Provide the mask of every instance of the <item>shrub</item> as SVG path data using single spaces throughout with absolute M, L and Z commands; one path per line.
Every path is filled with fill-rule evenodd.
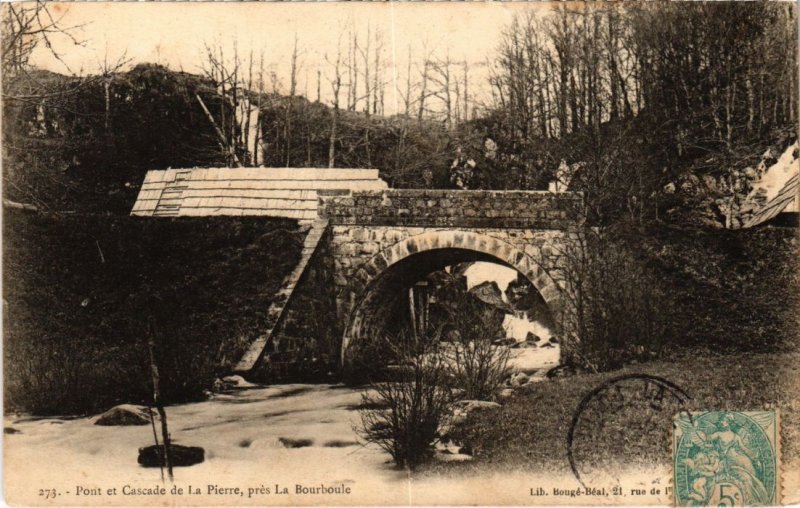
M 452 387 L 460 390 L 464 399 L 475 400 L 491 400 L 507 376 L 510 351 L 506 346 L 495 346 L 492 341 L 502 329 L 504 314 L 493 307 L 479 300 L 470 294 L 458 283 L 458 279 L 448 274 L 443 287 L 438 291 L 435 305 L 437 311 L 430 314 L 438 317 L 439 323 L 431 323 L 430 326 L 436 326 L 440 329 L 447 329 L 453 341 L 442 343 L 442 353 L 447 367 L 448 381 Z
M 448 381 L 453 388 L 460 390 L 461 398 L 469 400 L 492 400 L 509 374 L 508 362 L 510 350 L 506 345 L 496 346 L 484 337 L 469 341 L 461 340 L 446 350 L 443 354 L 446 360 L 448 375 Z
M 564 329 L 573 339 L 565 352 L 568 359 L 596 371 L 610 370 L 636 359 L 646 359 L 659 355 L 670 337 L 672 320 L 671 307 L 658 279 L 634 256 L 627 243 L 610 230 L 587 229 L 575 233 L 562 251 L 566 260 L 562 273 L 569 289 L 564 292 L 566 307 Z
M 431 457 L 441 429 L 449 418 L 454 400 L 452 392 L 445 381 L 446 366 L 438 348 L 438 340 L 411 341 L 406 334 L 401 334 L 396 340 L 386 339 L 385 344 L 397 358 L 403 359 L 404 377 L 399 381 L 388 381 L 373 383 L 363 394 L 360 412 L 361 422 L 355 431 L 367 442 L 376 444 L 389 453 L 398 467 L 413 469 Z

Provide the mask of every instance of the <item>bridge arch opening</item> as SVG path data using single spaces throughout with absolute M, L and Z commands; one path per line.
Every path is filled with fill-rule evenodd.
M 379 337 L 392 336 L 408 325 L 415 296 L 414 288 L 425 287 L 432 282 L 431 275 L 443 271 L 463 278 L 469 292 L 482 282 L 479 275 L 473 278 L 469 272 L 482 265 L 484 273 L 493 266 L 507 273 L 512 269 L 515 274 L 514 287 L 529 292 L 528 305 L 523 311 L 510 302 L 510 282 L 502 288 L 489 288 L 489 299 L 504 300 L 496 303 L 499 308 L 505 305 L 509 326 L 503 325 L 508 338 L 525 339 L 523 320 L 536 323 L 545 331 L 534 334 L 544 341 L 538 345 L 543 346 L 551 336 L 558 332 L 558 313 L 560 309 L 560 291 L 553 281 L 531 257 L 503 241 L 477 233 L 435 232 L 412 237 L 388 248 L 370 260 L 354 282 L 351 289 L 352 307 L 346 323 L 342 346 L 342 361 L 346 364 L 350 353 L 360 344 Z M 486 300 L 473 292 L 473 296 Z

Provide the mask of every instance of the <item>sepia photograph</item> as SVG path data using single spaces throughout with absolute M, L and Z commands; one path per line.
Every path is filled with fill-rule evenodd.
M 56 2 L 34 0 L 2 2 L 2 166 L 3 498 L 13 506 L 599 506 L 776 506 L 800 503 L 800 147 L 798 143 L 798 6 L 791 2 Z

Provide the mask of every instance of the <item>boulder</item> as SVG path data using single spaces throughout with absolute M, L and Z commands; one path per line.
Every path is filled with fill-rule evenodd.
M 489 409 L 493 409 L 501 407 L 498 403 L 489 401 L 477 400 L 463 400 L 456 403 L 456 407 L 460 410 L 469 413 L 477 411 L 481 411 Z
M 447 454 L 458 454 L 461 448 L 458 444 L 448 439 L 438 441 L 435 445 L 435 449 L 438 453 Z
M 530 379 L 529 375 L 519 372 L 512 375 L 509 382 L 511 386 L 516 387 L 522 386 L 528 383 Z
M 528 384 L 538 383 L 539 382 L 545 381 L 549 378 L 547 376 L 550 369 L 543 368 L 529 374 L 529 379 Z
M 771 165 L 775 163 L 780 155 L 780 152 L 773 147 L 769 147 L 764 153 L 761 158 L 766 165 Z
M 578 369 L 573 365 L 561 365 L 551 369 L 545 373 L 546 378 L 553 379 L 567 377 L 575 375 L 578 373 Z
M 475 286 L 469 290 L 469 293 L 483 302 L 507 313 L 513 313 L 513 309 L 502 299 L 502 294 L 496 281 L 486 281 Z
M 241 375 L 231 375 L 215 379 L 212 386 L 212 391 L 216 393 L 224 393 L 240 389 L 248 388 L 256 386 L 256 385 L 247 381 Z
M 219 393 L 225 391 L 226 389 L 226 385 L 221 379 L 217 378 L 213 381 L 211 391 L 215 393 Z
M 204 449 L 201 447 L 194 447 L 171 444 L 170 447 L 172 467 L 185 467 L 204 462 Z M 138 463 L 144 467 L 162 467 L 166 466 L 164 458 L 164 449 L 163 445 L 150 445 L 150 446 L 139 448 Z
M 540 342 L 541 338 L 535 334 L 529 331 L 526 336 L 525 341 L 531 343 Z
M 150 413 L 146 407 L 127 404 L 123 404 L 112 408 L 97 417 L 94 422 L 95 425 L 108 426 L 119 426 L 146 425 L 150 424 Z
M 471 449 L 468 445 L 464 445 L 456 441 L 445 435 L 440 438 L 434 445 L 435 454 L 435 458 L 440 461 L 448 462 L 457 461 L 466 461 L 472 459 Z
M 558 338 L 555 336 L 551 336 L 549 340 L 549 343 L 554 344 L 558 344 L 559 342 Z
M 465 422 L 471 414 L 478 412 L 500 408 L 500 404 L 495 402 L 476 400 L 463 400 L 457 402 L 455 405 L 451 422 L 450 422 L 452 426 L 457 426 Z
M 505 388 L 501 390 L 500 390 L 497 396 L 501 399 L 505 399 L 509 398 L 514 395 L 514 390 L 511 388 Z
M 238 375 L 230 375 L 222 378 L 222 382 L 226 384 L 235 388 L 245 388 L 257 386 L 245 380 L 242 376 Z

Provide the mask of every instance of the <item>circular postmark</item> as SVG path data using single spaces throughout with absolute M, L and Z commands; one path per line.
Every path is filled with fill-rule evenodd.
M 774 412 L 762 412 L 709 411 L 695 416 L 693 420 L 682 417 L 677 419 L 674 465 L 675 499 L 677 506 L 766 506 L 774 503 L 777 489 L 777 460 L 773 442 L 768 435 L 766 429 L 772 429 L 773 439 L 776 433 Z
M 615 482 L 615 468 L 622 464 L 632 464 L 645 461 L 655 464 L 668 463 L 672 429 L 675 415 L 681 413 L 691 416 L 686 405 L 691 398 L 685 391 L 670 381 L 660 377 L 641 374 L 630 374 L 612 378 L 593 389 L 581 400 L 573 416 L 567 437 L 567 450 L 569 463 L 575 477 L 585 489 L 588 483 L 595 485 Z

